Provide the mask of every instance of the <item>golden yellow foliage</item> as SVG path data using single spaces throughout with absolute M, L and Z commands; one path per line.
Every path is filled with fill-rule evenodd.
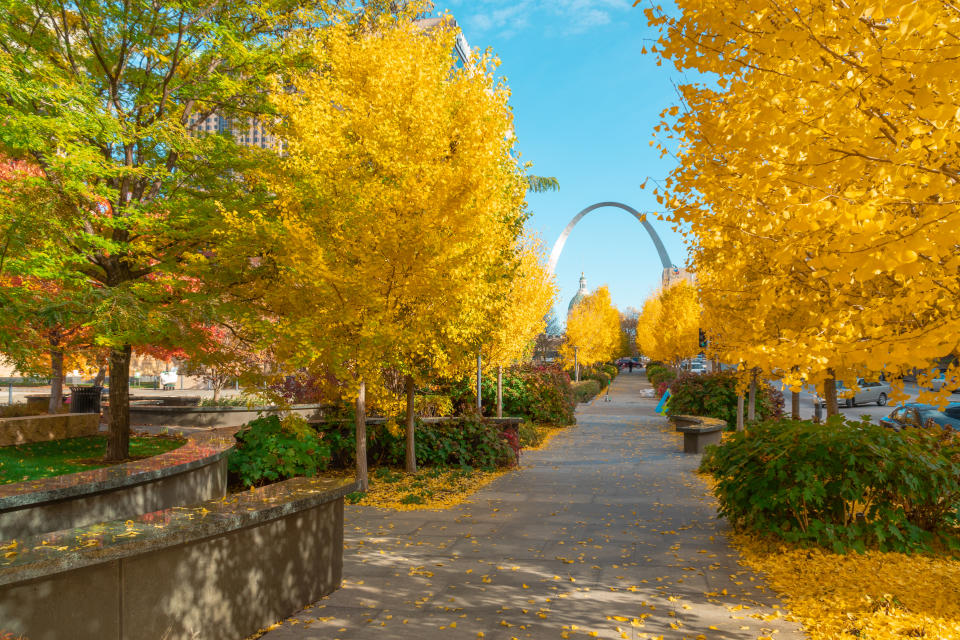
M 587 365 L 610 360 L 614 358 L 620 345 L 620 318 L 618 310 L 612 305 L 609 290 L 606 286 L 602 286 L 583 298 L 569 313 L 566 325 L 566 339 L 559 352 L 566 363 L 573 364 L 575 351 L 580 364 Z
M 506 287 L 520 268 L 524 288 L 534 279 L 531 254 L 521 240 L 526 180 L 511 153 L 513 140 L 507 88 L 493 79 L 494 61 L 484 58 L 468 68 L 455 69 L 450 58 L 456 33 L 449 26 L 423 32 L 407 15 L 379 19 L 370 29 L 358 32 L 346 23 L 323 29 L 314 50 L 315 72 L 296 74 L 276 87 L 272 97 L 280 116 L 278 133 L 286 146 L 280 169 L 266 179 L 278 202 L 278 223 L 270 227 L 278 277 L 262 294 L 271 312 L 262 330 L 278 359 L 293 368 L 312 367 L 352 386 L 365 379 L 375 400 L 381 390 L 376 386 L 384 371 L 449 372 L 475 356 L 497 328 L 510 291 Z
M 519 249 L 519 266 L 515 276 L 509 285 L 509 291 L 503 302 L 503 306 L 496 326 L 483 350 L 488 364 L 502 366 L 527 358 L 531 355 L 536 338 L 545 328 L 546 319 L 557 292 L 554 276 L 547 267 L 542 245 L 538 238 L 532 237 L 524 240 Z
M 657 292 L 645 301 L 637 322 L 637 347 L 646 356 L 663 362 L 674 363 L 697 354 L 700 350 L 698 338 L 699 333 L 701 309 L 697 290 L 687 280 L 682 280 L 665 289 Z
M 662 32 L 655 50 L 681 70 L 693 70 L 712 76 L 712 81 L 681 86 L 683 105 L 669 109 L 657 129 L 672 141 L 660 145 L 664 153 L 676 150 L 680 163 L 657 196 L 688 235 L 708 328 L 722 359 L 784 372 L 789 382 L 821 382 L 835 373 L 850 385 L 856 375 L 899 374 L 959 349 L 960 338 L 960 172 L 954 154 L 960 140 L 960 82 L 955 72 L 959 49 L 960 12 L 951 3 L 882 0 L 830 3 L 801 0 L 788 6 L 756 0 L 681 1 L 670 15 L 648 8 L 648 20 Z
M 505 469 L 494 471 L 473 470 L 468 472 L 451 469 L 427 469 L 412 474 L 404 473 L 391 482 L 377 479 L 376 473 L 371 479 L 369 490 L 356 504 L 403 511 L 427 509 L 444 509 L 459 505 L 468 500 L 475 492 L 509 471 Z
M 873 638 L 878 640 L 910 638 L 960 638 L 960 560 L 953 558 L 874 552 L 839 555 L 823 550 L 774 545 L 743 534 L 738 534 L 733 537 L 748 566 L 766 574 L 771 586 L 786 599 L 790 613 L 801 622 L 812 640 L 832 640 L 849 637 Z

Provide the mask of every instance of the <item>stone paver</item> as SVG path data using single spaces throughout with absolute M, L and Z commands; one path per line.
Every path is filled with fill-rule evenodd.
M 623 374 L 612 385 L 610 395 L 578 409 L 578 425 L 559 434 L 545 450 L 524 455 L 523 469 L 507 474 L 476 494 L 471 504 L 444 511 L 395 512 L 347 506 L 344 587 L 265 634 L 267 640 L 312 639 L 368 639 L 483 638 L 487 640 L 577 638 L 755 638 L 772 635 L 780 640 L 804 637 L 795 625 L 772 617 L 784 609 L 758 576 L 738 564 L 738 555 L 728 544 L 705 485 L 693 474 L 700 456 L 682 454 L 682 441 L 653 410 L 655 403 L 641 373 Z

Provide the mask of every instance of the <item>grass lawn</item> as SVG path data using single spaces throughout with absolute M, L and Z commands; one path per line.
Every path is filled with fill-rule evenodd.
M 71 473 L 109 466 L 100 460 L 106 453 L 106 436 L 94 436 L 0 447 L 0 484 L 5 484 Z M 130 437 L 130 458 L 142 458 L 157 455 L 182 446 L 186 440 L 163 437 Z

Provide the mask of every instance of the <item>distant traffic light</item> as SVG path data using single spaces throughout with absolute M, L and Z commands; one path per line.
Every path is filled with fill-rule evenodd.
M 705 333 L 703 329 L 699 329 L 699 348 L 706 348 L 708 344 L 707 338 Z

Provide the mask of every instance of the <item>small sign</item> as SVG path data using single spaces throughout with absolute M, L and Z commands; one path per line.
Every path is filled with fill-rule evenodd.
M 669 389 L 667 389 L 661 398 L 655 410 L 655 412 L 662 415 L 666 414 L 669 398 L 671 397 L 671 393 Z

